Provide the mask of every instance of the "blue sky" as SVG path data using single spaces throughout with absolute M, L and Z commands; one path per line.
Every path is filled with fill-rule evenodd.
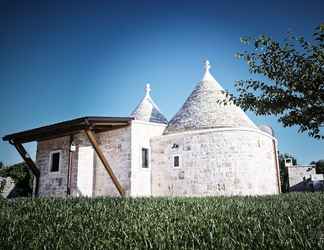
M 235 53 L 246 49 L 240 42 L 240 37 L 266 34 L 276 39 L 282 39 L 288 31 L 309 38 L 314 28 L 324 21 L 324 1 L 303 1 L 136 1 L 27 1 L 1 0 L 0 5 L 0 78 L 1 93 L 0 118 L 0 136 L 10 133 L 87 115 L 114 116 L 128 116 L 143 96 L 145 83 L 151 83 L 153 98 L 168 119 L 175 114 L 202 76 L 204 60 L 208 58 L 212 65 L 212 73 L 225 89 L 234 92 L 234 81 L 251 77 L 244 62 L 234 58 Z M 315 140 L 304 134 L 299 134 L 296 127 L 284 128 L 277 122 L 275 117 L 257 117 L 251 113 L 247 113 L 256 124 L 270 124 L 274 129 L 278 138 L 280 151 L 294 154 L 300 163 L 307 163 L 324 157 L 324 142 Z M 0 161 L 9 164 L 20 161 L 19 155 L 10 144 L 0 141 Z M 26 147 L 34 156 L 35 144 L 31 144 Z

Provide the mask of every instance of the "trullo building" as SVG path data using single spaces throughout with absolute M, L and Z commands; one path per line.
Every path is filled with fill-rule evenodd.
M 240 108 L 232 104 L 225 105 L 221 103 L 226 97 L 223 89 L 210 73 L 210 63 L 206 61 L 202 79 L 196 86 L 181 108 L 172 119 L 168 122 L 150 96 L 150 86 L 146 85 L 144 97 L 129 117 L 85 117 L 50 125 L 5 136 L 3 139 L 14 145 L 35 175 L 35 194 L 41 196 L 133 196 L 185 196 L 258 195 L 275 194 L 280 192 L 280 186 L 277 151 L 277 141 L 270 127 L 265 126 L 257 127 Z M 22 144 L 31 141 L 37 141 L 36 163 L 31 159 Z

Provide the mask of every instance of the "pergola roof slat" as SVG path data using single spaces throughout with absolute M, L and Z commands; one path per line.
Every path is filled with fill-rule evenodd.
M 64 136 L 76 133 L 90 126 L 96 132 L 101 132 L 129 125 L 130 121 L 134 119 L 131 117 L 106 117 L 92 116 L 90 117 L 83 117 L 71 120 L 61 122 L 41 127 L 7 135 L 2 138 L 5 141 L 13 141 L 23 143 L 34 141 L 38 141 L 43 140 Z

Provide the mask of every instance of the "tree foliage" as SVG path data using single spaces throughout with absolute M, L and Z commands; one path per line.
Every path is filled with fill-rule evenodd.
M 316 173 L 319 174 L 323 174 L 324 176 L 324 159 L 322 160 L 320 160 L 316 162 Z
M 14 189 L 9 196 L 9 198 L 25 196 L 31 196 L 32 194 L 33 180 L 33 176 L 29 171 L 27 167 L 26 163 L 18 163 L 10 166 L 2 167 L 0 170 L 0 177 L 6 178 L 8 177 L 12 178 L 15 183 L 15 187 Z M 2 190 L 3 188 L 4 182 L 2 182 L 1 184 Z
M 321 129 L 324 125 L 324 24 L 322 24 L 315 29 L 313 36 L 313 42 L 308 42 L 302 37 L 296 37 L 291 34 L 282 42 L 276 41 L 269 37 L 264 35 L 254 38 L 249 37 L 241 38 L 241 42 L 248 45 L 252 45 L 253 49 L 237 54 L 237 57 L 243 59 L 247 64 L 251 73 L 265 79 L 266 80 L 253 79 L 237 81 L 235 85 L 240 96 L 230 96 L 231 100 L 245 110 L 249 110 L 254 112 L 258 115 L 276 115 L 284 127 L 296 125 L 299 132 L 306 132 L 311 136 L 318 139 L 324 139 Z

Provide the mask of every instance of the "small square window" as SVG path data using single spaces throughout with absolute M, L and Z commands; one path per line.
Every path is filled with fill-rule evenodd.
M 60 159 L 60 152 L 55 152 L 51 154 L 51 160 L 50 171 L 53 172 L 57 172 L 59 171 Z
M 149 163 L 148 154 L 149 153 L 147 148 L 142 148 L 142 168 L 147 168 L 149 167 Z
M 174 168 L 179 168 L 180 166 L 180 157 L 178 156 L 174 156 L 173 160 L 173 164 Z

